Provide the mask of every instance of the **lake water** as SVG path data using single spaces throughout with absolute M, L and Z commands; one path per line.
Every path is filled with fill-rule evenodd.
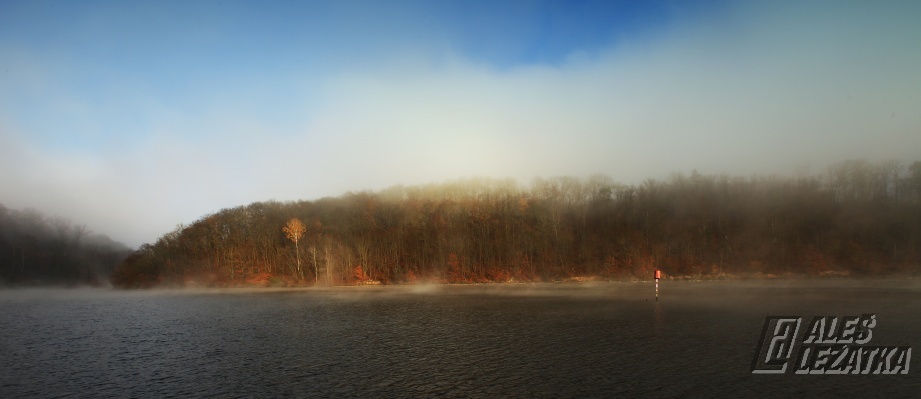
M 875 312 L 878 322 L 871 345 L 921 345 L 921 280 L 817 281 L 792 282 L 662 282 L 657 303 L 652 283 L 571 285 L 368 287 L 292 290 L 138 291 L 128 292 L 99 289 L 0 291 L 0 397 L 484 397 L 815 397 L 907 397 L 921 393 L 921 368 L 915 355 L 908 375 L 753 375 L 750 368 L 766 315 L 856 315 Z

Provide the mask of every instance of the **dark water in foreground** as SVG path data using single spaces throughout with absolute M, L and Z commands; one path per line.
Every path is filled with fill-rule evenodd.
M 0 290 L 0 397 L 460 397 L 855 397 L 904 397 L 921 395 L 921 353 L 917 351 L 908 375 L 752 375 L 750 368 L 766 315 L 856 315 L 876 312 L 878 320 L 871 345 L 909 345 L 921 351 L 921 281 L 805 281 L 801 282 L 662 283 L 660 302 L 653 302 L 653 284 L 551 285 L 500 287 L 473 286 L 353 288 L 289 291 L 228 291 L 124 292 L 109 290 Z

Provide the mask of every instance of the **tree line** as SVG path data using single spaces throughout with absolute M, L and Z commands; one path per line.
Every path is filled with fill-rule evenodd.
M 86 284 L 95 285 L 106 284 L 114 268 L 133 251 L 123 244 L 115 241 L 104 235 L 94 234 L 83 224 L 74 224 L 65 218 L 57 217 L 49 217 L 34 209 L 10 210 L 0 203 L 0 285 L 77 284 Z
M 921 161 L 906 167 L 895 161 L 873 163 L 857 160 L 832 165 L 824 174 L 797 177 L 676 174 L 665 180 L 648 179 L 637 185 L 621 184 L 606 176 L 537 178 L 527 187 L 509 179 L 476 178 L 412 187 L 397 186 L 377 192 L 361 192 L 313 201 L 255 203 L 209 214 L 186 226 L 181 225 L 152 243 L 144 245 L 121 263 L 110 278 L 113 284 L 123 287 L 200 284 L 207 285 L 330 285 L 369 282 L 398 283 L 424 280 L 442 282 L 542 281 L 590 278 L 619 279 L 649 279 L 656 268 L 671 276 L 721 276 L 738 274 L 871 275 L 918 272 L 921 261 Z

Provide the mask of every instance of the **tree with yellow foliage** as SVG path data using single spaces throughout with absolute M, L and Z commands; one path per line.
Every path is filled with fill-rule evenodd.
M 306 231 L 306 226 L 297 218 L 291 218 L 288 222 L 282 229 L 288 239 L 289 239 L 295 243 L 295 248 L 297 263 L 297 272 L 299 279 L 304 279 L 301 270 L 299 258 L 298 243 L 300 239 Z

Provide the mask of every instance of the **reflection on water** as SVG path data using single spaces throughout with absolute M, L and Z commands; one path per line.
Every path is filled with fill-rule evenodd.
M 750 366 L 765 316 L 774 314 L 833 315 L 876 313 L 879 321 L 873 344 L 918 346 L 921 288 L 911 282 L 879 281 L 712 283 L 665 282 L 656 303 L 652 284 L 532 285 L 501 289 L 491 286 L 368 287 L 335 289 L 172 292 L 124 292 L 97 290 L 0 291 L 0 397 L 44 397 L 71 394 L 77 397 L 249 396 L 344 397 L 479 397 L 737 396 L 871 395 L 908 396 L 920 389 L 916 365 L 909 375 L 868 378 L 857 376 L 752 376 Z

